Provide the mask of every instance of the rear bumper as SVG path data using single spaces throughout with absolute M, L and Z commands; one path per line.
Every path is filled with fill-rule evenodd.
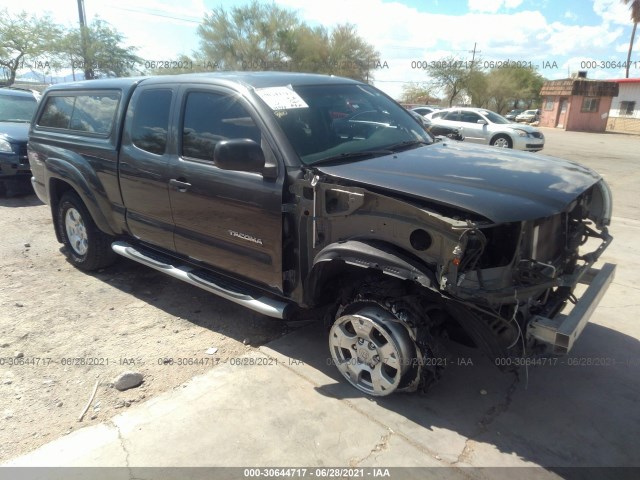
M 588 322 L 590 318 L 615 276 L 616 265 L 605 263 L 603 267 L 599 270 L 591 268 L 582 277 L 580 282 L 588 285 L 587 289 L 569 314 L 565 315 L 561 314 L 552 319 L 536 315 L 528 325 L 527 334 L 528 339 L 532 337 L 542 343 L 548 345 L 549 353 L 556 354 L 564 354 L 568 353 Z

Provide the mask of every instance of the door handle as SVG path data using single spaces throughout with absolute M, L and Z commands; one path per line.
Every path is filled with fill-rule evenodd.
M 183 180 L 185 179 L 170 179 L 169 181 L 169 185 L 175 188 L 177 191 L 182 192 L 186 192 L 191 186 L 191 184 L 184 181 Z

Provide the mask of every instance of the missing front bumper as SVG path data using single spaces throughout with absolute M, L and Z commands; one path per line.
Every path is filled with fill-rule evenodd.
M 532 337 L 549 346 L 550 353 L 557 354 L 564 354 L 568 353 L 588 322 L 590 318 L 615 276 L 616 265 L 607 263 L 599 270 L 591 268 L 583 276 L 579 282 L 589 285 L 585 292 L 568 315 L 559 314 L 553 319 L 536 315 L 528 326 L 527 336 Z

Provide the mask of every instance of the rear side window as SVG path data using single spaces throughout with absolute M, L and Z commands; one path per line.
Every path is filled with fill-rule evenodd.
M 234 96 L 220 94 L 209 92 L 190 92 L 187 97 L 185 106 L 182 136 L 182 155 L 186 157 L 212 161 L 215 147 L 218 141 L 230 139 L 238 139 L 249 138 L 260 144 L 261 138 L 260 131 L 247 111 Z
M 107 135 L 111 132 L 120 96 L 118 92 L 99 92 L 99 93 L 62 96 L 50 96 L 47 100 L 37 126 L 71 130 L 78 132 L 84 132 L 92 134 Z
M 168 89 L 150 89 L 142 92 L 137 100 L 132 121 L 131 134 L 131 141 L 136 147 L 154 154 L 161 155 L 165 153 L 167 140 L 172 91 Z
M 49 97 L 43 111 L 43 113 L 38 123 L 39 126 L 47 127 L 68 129 L 70 124 L 70 119 L 73 111 L 74 97 L 56 97 Z

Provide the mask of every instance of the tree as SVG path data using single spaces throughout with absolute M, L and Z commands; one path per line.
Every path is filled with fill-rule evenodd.
M 629 78 L 629 72 L 631 61 L 631 56 L 638 22 L 640 22 L 640 0 L 622 0 L 624 5 L 629 5 L 630 9 L 630 16 L 633 23 L 632 33 L 631 34 L 626 65 L 626 77 L 624 78 Z
M 519 103 L 523 103 L 529 108 L 540 102 L 539 93 L 545 80 L 534 70 L 524 67 L 505 67 L 495 68 L 486 74 L 486 94 L 490 100 L 491 106 L 496 112 L 501 113 L 511 107 L 516 107 Z
M 447 97 L 448 106 L 451 107 L 455 99 L 466 89 L 470 71 L 465 68 L 465 63 L 452 56 L 443 58 L 441 61 L 434 62 L 427 68 L 427 72 L 431 78 L 432 85 L 443 90 Z
M 54 52 L 54 45 L 61 32 L 61 28 L 53 22 L 49 16 L 38 17 L 24 11 L 16 15 L 11 14 L 5 9 L 0 12 L 0 64 L 7 72 L 7 84 L 13 84 L 18 69 L 23 68 L 25 62 L 35 62 L 39 60 L 46 62 L 43 57 Z
M 341 76 L 349 77 L 354 79 L 367 82 L 371 80 L 371 71 L 379 60 L 379 53 L 369 44 L 357 34 L 356 27 L 351 24 L 343 24 L 335 27 L 330 36 L 328 62 L 328 69 L 318 69 L 317 73 L 329 73 Z
M 210 13 L 206 14 L 202 24 L 197 28 L 200 39 L 201 52 L 205 58 L 217 64 L 224 70 L 272 70 L 274 66 L 281 66 L 290 59 L 282 48 L 283 43 L 287 43 L 295 30 L 301 26 L 301 22 L 294 13 L 273 4 L 260 4 L 255 1 L 247 6 L 234 7 L 230 12 L 221 7 L 216 8 Z
M 93 79 L 103 77 L 116 77 L 127 76 L 134 72 L 136 65 L 142 60 L 135 54 L 136 48 L 124 45 L 124 36 L 118 31 L 105 21 L 95 18 L 90 25 L 69 30 L 57 43 L 58 52 L 64 63 L 71 66 L 75 79 L 75 71 L 77 67 L 83 71 L 85 79 Z
M 404 84 L 402 88 L 402 95 L 401 100 L 403 103 L 414 104 L 429 104 L 439 100 L 431 96 L 431 88 L 425 83 L 419 83 L 409 82 L 411 83 Z
M 517 101 L 518 93 L 520 87 L 509 69 L 497 68 L 491 70 L 487 75 L 487 92 L 491 99 L 493 109 L 498 113 L 502 113 L 507 109 L 510 104 Z
M 221 70 L 285 70 L 342 75 L 365 81 L 371 79 L 371 73 L 380 57 L 374 48 L 358 35 L 355 26 L 348 24 L 338 25 L 330 31 L 323 27 L 310 27 L 298 18 L 297 14 L 273 4 L 254 2 L 248 5 L 235 7 L 229 10 L 219 7 L 207 14 L 198 29 L 200 40 L 200 50 L 194 53 L 194 57 Z
M 471 99 L 471 104 L 476 107 L 484 108 L 488 108 L 491 98 L 489 92 L 487 74 L 480 70 L 474 69 L 469 72 L 466 84 L 466 89 L 468 94 Z

